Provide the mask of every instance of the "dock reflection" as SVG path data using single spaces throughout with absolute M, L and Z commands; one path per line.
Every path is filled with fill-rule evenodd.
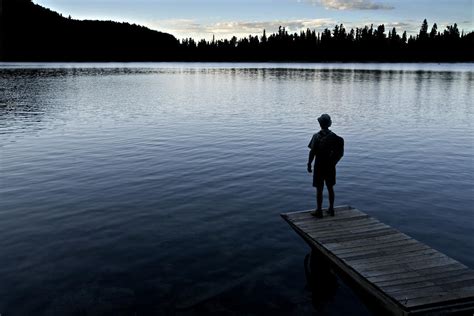
M 306 285 L 306 289 L 311 292 L 312 303 L 314 308 L 317 310 L 321 310 L 335 297 L 338 287 L 339 287 L 338 280 L 327 259 L 313 250 L 311 253 L 306 255 L 304 259 L 305 274 L 307 283 Z

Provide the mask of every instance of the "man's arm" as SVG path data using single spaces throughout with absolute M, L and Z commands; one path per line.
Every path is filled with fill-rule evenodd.
M 307 170 L 310 174 L 312 171 L 312 163 L 314 159 L 314 157 L 315 155 L 313 150 L 311 149 L 309 153 L 308 161 L 307 166 Z
M 308 147 L 310 150 L 308 158 L 307 169 L 310 174 L 312 171 L 312 163 L 316 155 L 317 141 L 317 136 L 315 133 L 311 139 L 310 144 L 309 142 Z

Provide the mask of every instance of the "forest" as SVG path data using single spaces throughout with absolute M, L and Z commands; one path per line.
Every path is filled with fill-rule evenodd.
M 332 30 L 326 29 L 320 33 L 310 29 L 296 33 L 289 33 L 284 27 L 280 27 L 278 31 L 268 36 L 264 30 L 262 36 L 251 36 L 239 39 L 235 37 L 229 40 L 208 41 L 202 40 L 196 43 L 192 38 L 182 40 L 180 44 L 183 59 L 218 61 L 222 60 L 231 61 L 336 61 L 350 62 L 354 61 L 409 62 L 474 61 L 474 32 L 465 33 L 459 30 L 457 24 L 451 25 L 444 30 L 439 30 L 435 22 L 430 29 L 426 18 L 421 24 L 419 32 L 416 36 L 407 36 L 406 30 L 400 35 L 395 27 L 387 31 L 383 24 L 376 27 L 372 25 L 354 29 L 346 30 L 343 24 L 337 25 Z
M 393 28 L 387 30 L 383 24 L 376 26 L 372 25 L 348 30 L 343 24 L 335 25 L 333 29 L 326 29 L 321 32 L 309 29 L 291 33 L 283 25 L 274 33 L 268 35 L 264 29 L 260 36 L 252 35 L 241 39 L 236 38 L 205 41 L 186 38 L 179 41 L 173 35 L 156 31 L 134 24 L 105 21 L 75 20 L 33 3 L 29 0 L 3 0 L 3 7 L 0 13 L 0 60 L 9 61 L 235 61 L 279 61 L 325 62 L 329 61 L 352 62 L 474 62 L 474 32 L 460 31 L 456 23 L 449 25 L 444 29 L 439 29 L 436 23 L 429 25 L 426 19 L 421 22 L 418 34 L 407 36 L 406 31 Z

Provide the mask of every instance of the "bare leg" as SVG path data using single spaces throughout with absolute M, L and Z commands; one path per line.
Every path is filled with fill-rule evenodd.
M 323 193 L 323 186 L 316 188 L 317 194 L 317 210 L 321 210 L 322 209 Z
M 333 210 L 334 208 L 335 195 L 334 191 L 334 187 L 332 186 L 327 186 L 328 193 L 329 197 L 329 210 Z

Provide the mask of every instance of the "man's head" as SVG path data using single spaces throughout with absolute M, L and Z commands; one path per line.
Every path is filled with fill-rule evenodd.
M 322 129 L 326 129 L 330 127 L 332 123 L 330 116 L 327 114 L 322 114 L 318 119 L 318 121 Z

